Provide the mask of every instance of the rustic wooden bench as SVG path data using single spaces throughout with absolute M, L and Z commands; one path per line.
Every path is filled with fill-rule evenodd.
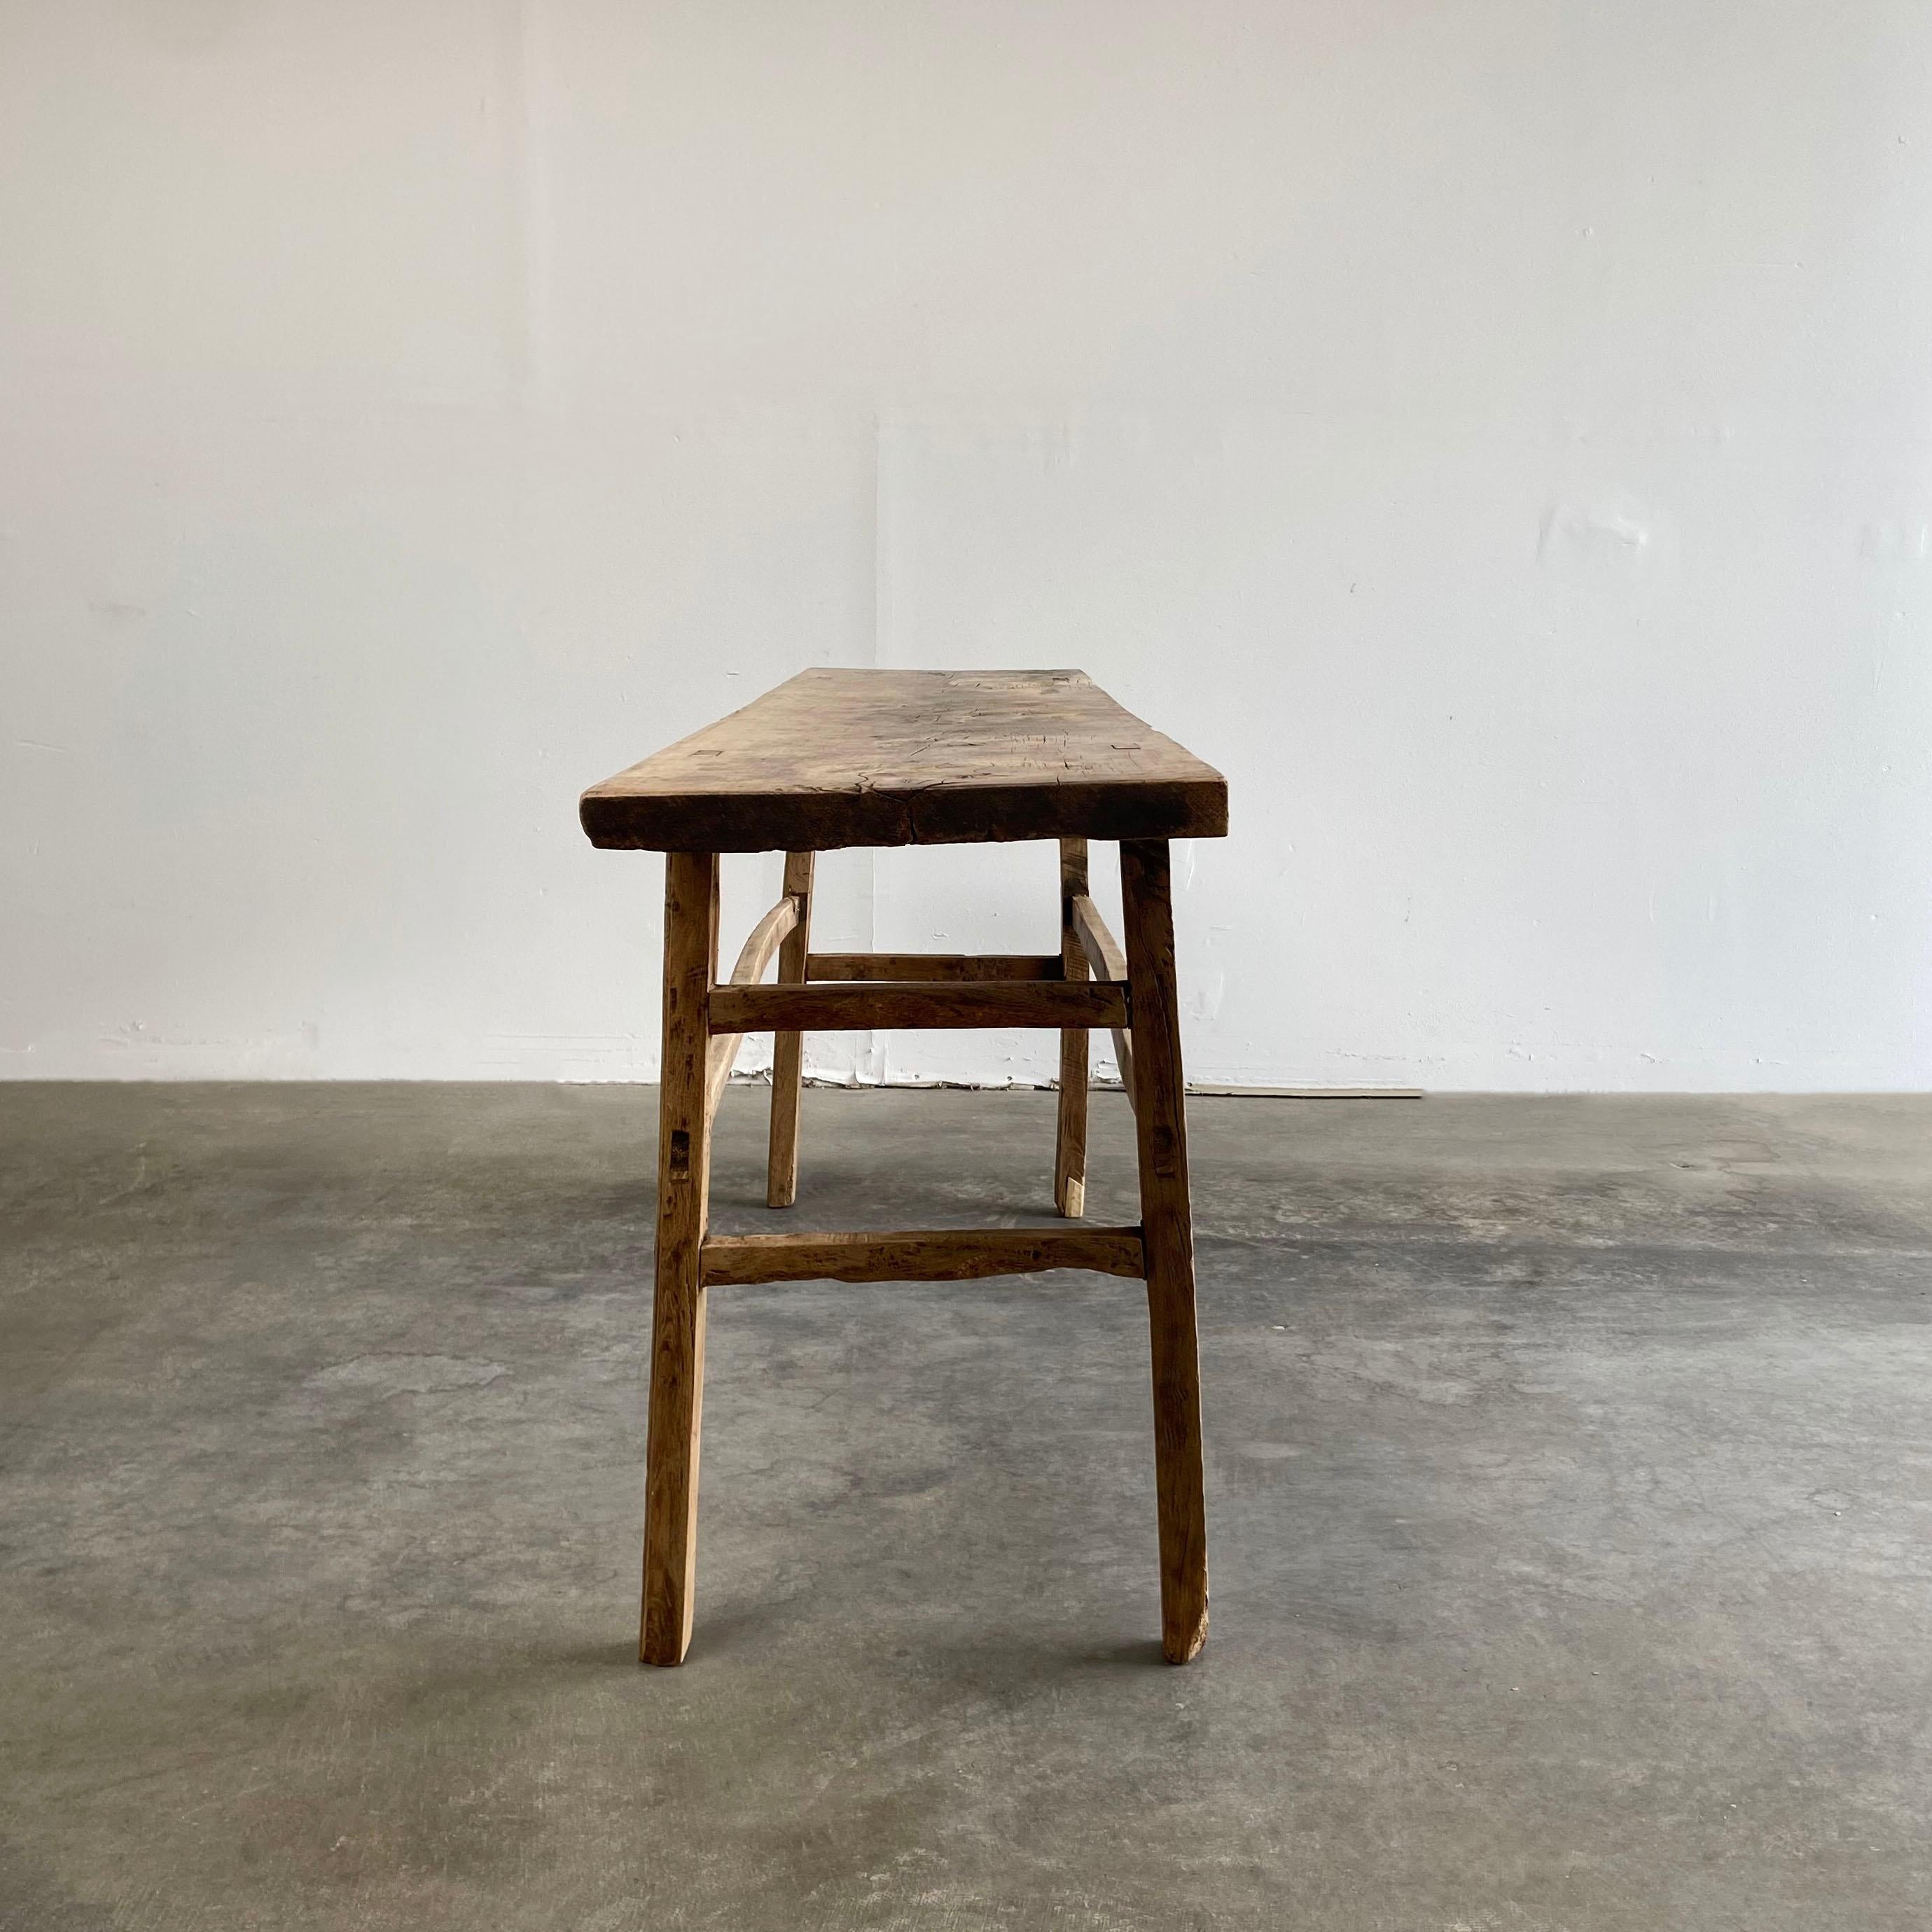
M 1056 1268 L 1087 1268 L 1147 1282 L 1150 1324 L 1163 1654 L 1177 1664 L 1195 1656 L 1207 1631 L 1208 1585 L 1192 1234 L 1170 887 L 1169 840 L 1226 835 L 1227 789 L 1222 776 L 1124 710 L 1078 671 L 944 672 L 819 669 L 804 672 L 739 711 L 584 793 L 580 820 L 595 845 L 667 853 L 658 1208 L 640 1655 L 656 1665 L 682 1662 L 692 1631 L 698 1447 L 707 1288 L 717 1286 L 802 1280 L 944 1281 Z M 776 1209 L 796 1198 L 802 1033 L 812 1030 L 1017 1027 L 1058 1028 L 1062 1035 L 1054 1202 L 1066 1219 L 1083 1214 L 1090 1029 L 1111 1028 L 1136 1124 L 1142 1212 L 1138 1226 L 864 1234 L 707 1234 L 711 1124 L 744 1033 L 776 1035 L 766 1200 Z M 1058 840 L 1062 914 L 1059 952 L 1035 957 L 816 953 L 809 950 L 814 853 L 848 846 Z M 754 927 L 728 980 L 718 977 L 720 853 L 784 850 L 784 897 Z M 1125 948 L 1114 941 L 1088 894 L 1088 840 L 1120 841 Z M 776 956 L 777 983 L 759 983 Z

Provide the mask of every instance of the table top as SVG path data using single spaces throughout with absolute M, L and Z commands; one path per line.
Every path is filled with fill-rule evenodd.
M 1079 670 L 938 671 L 818 668 L 802 672 L 746 706 L 585 792 L 580 821 L 594 845 L 629 849 L 736 851 L 1029 840 L 1081 836 L 1105 839 L 1222 836 L 1226 832 L 1226 784 L 1222 775 L 1128 712 Z

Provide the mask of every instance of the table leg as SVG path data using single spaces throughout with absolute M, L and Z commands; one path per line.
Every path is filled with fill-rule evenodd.
M 796 1197 L 799 1131 L 802 1084 L 802 1034 L 780 1032 L 775 1035 L 767 1185 L 767 1207 L 777 1209 L 793 1205 Z M 806 976 L 814 862 L 812 851 L 788 853 L 784 873 L 783 892 L 799 898 L 801 910 L 797 923 L 782 943 L 776 979 L 781 983 L 804 983 Z
M 1088 1104 L 1089 1051 L 1088 1033 L 1083 1030 L 1061 1030 L 1054 1201 L 1063 1216 L 1075 1219 L 1083 1216 Z M 1060 950 L 1064 978 L 1084 981 L 1088 977 L 1088 959 L 1073 922 L 1073 902 L 1088 892 L 1088 842 L 1082 838 L 1064 838 L 1060 841 Z
M 675 1665 L 683 1660 L 692 1630 L 698 1468 L 706 1312 L 700 1260 L 709 1204 L 710 1126 L 705 1097 L 709 1042 L 706 1007 L 716 970 L 719 874 L 717 854 L 674 852 L 667 855 L 656 1275 L 649 1414 L 640 1659 L 656 1665 Z
M 1136 1087 L 1136 1126 L 1150 1330 L 1164 1656 L 1172 1663 L 1184 1663 L 1197 1654 L 1207 1634 L 1208 1588 L 1201 1414 L 1189 1173 L 1172 916 L 1169 850 L 1166 841 L 1124 841 L 1120 848 L 1125 938 Z

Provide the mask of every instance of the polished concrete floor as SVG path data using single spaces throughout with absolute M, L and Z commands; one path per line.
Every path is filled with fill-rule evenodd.
M 1208 1648 L 1186 1670 L 1159 1663 L 1144 1308 L 1132 1285 L 1077 1275 L 928 1288 L 812 1286 L 717 1291 L 710 1327 L 697 1639 L 681 1671 L 634 1662 L 651 1202 L 648 1090 L 400 1087 L 0 1088 L 0 1928 L 314 1928 L 1157 1932 L 1196 1928 L 1870 1932 L 1932 1925 L 1932 1102 L 1883 1100 L 1433 1099 L 1420 1102 L 1199 1100 L 1192 1106 L 1214 1594 Z M 811 1094 L 800 1228 L 1046 1220 L 1050 1095 Z M 727 1096 L 716 1192 L 721 1226 L 763 1226 L 759 1091 Z M 1130 1123 L 1114 1096 L 1096 1099 L 1095 1218 L 1132 1219 Z

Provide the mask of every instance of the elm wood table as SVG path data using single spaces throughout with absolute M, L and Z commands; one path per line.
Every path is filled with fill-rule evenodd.
M 584 794 L 580 820 L 593 844 L 667 853 L 658 1192 L 640 1656 L 656 1665 L 682 1662 L 692 1631 L 698 1448 L 708 1287 L 800 1280 L 943 1280 L 1076 1267 L 1145 1281 L 1150 1310 L 1163 1652 L 1174 1664 L 1194 1657 L 1207 1632 L 1208 1584 L 1192 1235 L 1167 842 L 1226 835 L 1227 789 L 1222 776 L 1123 710 L 1077 670 L 957 673 L 820 669 L 804 672 L 747 706 Z M 1063 1216 L 1078 1219 L 1084 1208 L 1089 1029 L 1111 1028 L 1136 1122 L 1142 1216 L 1138 1226 L 862 1234 L 706 1235 L 711 1123 L 743 1033 L 776 1034 L 767 1203 L 787 1208 L 796 1198 L 802 1033 L 810 1030 L 1015 1027 L 1058 1028 L 1062 1040 L 1054 1199 Z M 808 946 L 814 853 L 836 848 L 1052 839 L 1060 842 L 1060 950 L 1040 957 L 815 953 Z M 728 981 L 718 979 L 720 853 L 784 850 L 784 897 L 754 928 Z M 1088 895 L 1088 840 L 1119 840 L 1126 946 L 1116 944 Z M 777 984 L 757 983 L 776 954 Z

